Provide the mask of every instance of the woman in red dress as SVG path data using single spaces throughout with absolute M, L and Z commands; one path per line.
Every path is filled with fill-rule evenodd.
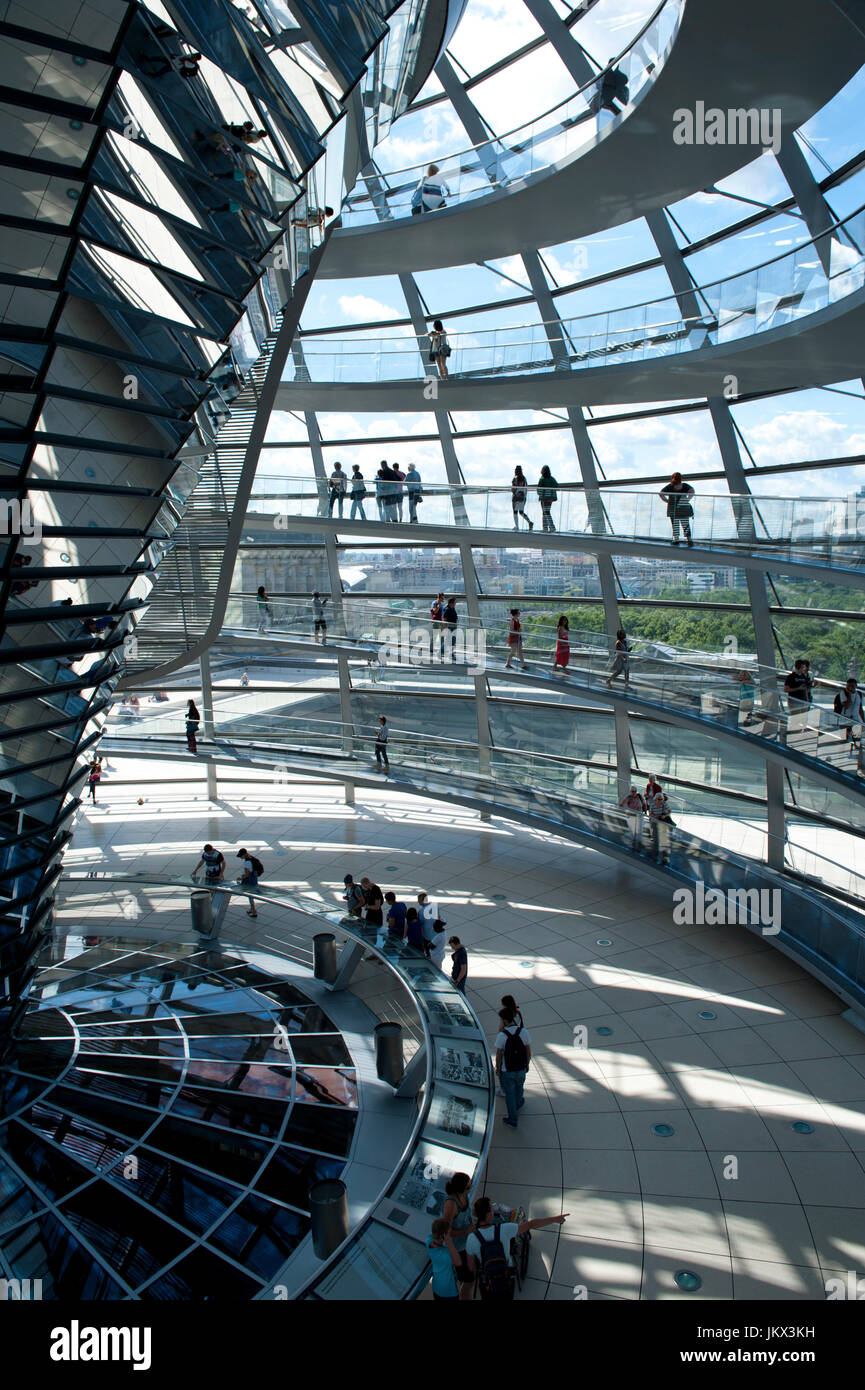
M 520 611 L 517 607 L 510 610 L 510 619 L 508 637 L 508 656 L 505 669 L 511 669 L 512 659 L 515 654 L 519 657 L 522 669 L 526 670 L 526 665 L 523 652 L 523 642 L 520 619 Z
M 563 614 L 558 620 L 557 639 L 554 662 L 554 673 L 560 666 L 563 674 L 568 665 L 570 653 L 569 624 L 567 616 Z

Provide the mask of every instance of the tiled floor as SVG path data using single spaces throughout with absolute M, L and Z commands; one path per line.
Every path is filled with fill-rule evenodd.
M 502 993 L 515 994 L 533 1038 L 534 1060 L 518 1131 L 497 1121 L 486 1185 L 496 1200 L 522 1202 L 533 1216 L 568 1211 L 565 1226 L 535 1233 L 525 1298 L 614 1298 L 823 1299 L 826 1277 L 865 1270 L 865 1036 L 840 1017 L 844 1004 L 771 946 L 735 926 L 690 929 L 672 924 L 670 898 L 651 881 L 572 844 L 411 796 L 358 792 L 356 807 L 344 806 L 341 788 L 324 785 L 273 786 L 266 778 L 221 786 L 222 800 L 208 808 L 202 785 L 144 784 L 148 765 L 121 762 L 99 791 L 104 804 L 81 815 L 66 866 L 189 874 L 205 838 L 225 849 L 243 844 L 263 858 L 267 881 L 337 900 L 344 873 L 366 874 L 405 897 L 423 887 L 440 901 L 450 930 L 462 936 L 470 955 L 469 994 L 491 1039 Z M 699 1295 L 680 1293 L 673 1276 L 685 1269 L 702 1279 Z M 792 1130 L 798 1120 L 814 1127 L 809 1135 Z M 666 1138 L 653 1132 L 657 1124 L 673 1127 Z

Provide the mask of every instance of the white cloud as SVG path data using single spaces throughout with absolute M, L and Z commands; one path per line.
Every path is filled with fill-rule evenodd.
M 341 295 L 338 301 L 339 307 L 346 319 L 357 323 L 387 319 L 395 319 L 400 317 L 400 312 L 391 306 L 361 293 L 351 295 Z

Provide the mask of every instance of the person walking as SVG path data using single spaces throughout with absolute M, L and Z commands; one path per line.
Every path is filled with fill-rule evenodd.
M 381 888 L 365 875 L 359 882 L 364 894 L 365 906 L 365 921 L 367 926 L 383 927 L 383 908 L 384 900 Z
M 328 597 L 322 597 L 316 590 L 312 596 L 312 607 L 314 634 L 314 640 L 316 644 L 326 645 L 327 637 L 327 627 L 325 611 L 328 601 Z
M 451 977 L 455 986 L 465 995 L 468 970 L 467 952 L 458 936 L 452 936 L 449 940 L 449 944 L 452 949 L 451 956 Z
M 197 752 L 197 735 L 201 720 L 200 714 L 193 700 L 189 699 L 187 704 L 186 719 L 186 734 L 188 750 L 193 753 Z
M 100 782 L 102 774 L 102 769 L 101 762 L 98 757 L 94 757 L 89 766 L 88 773 L 88 789 L 90 797 L 94 805 L 96 804 L 96 789 Z
M 342 469 L 341 464 L 337 460 L 329 480 L 328 516 L 332 516 L 335 502 L 338 506 L 339 519 L 343 518 L 343 511 L 347 482 L 346 476 Z
M 257 590 L 256 600 L 258 615 L 258 632 L 266 632 L 271 626 L 272 612 L 270 605 L 269 597 L 264 586 L 259 586 Z
M 352 476 L 350 482 L 351 507 L 349 519 L 355 519 L 358 515 L 362 520 L 366 520 L 363 504 L 363 500 L 367 495 L 364 478 L 359 466 L 354 463 Z
M 436 319 L 433 323 L 433 329 L 430 335 L 430 345 L 429 360 L 437 366 L 440 379 L 446 381 L 449 377 L 447 359 L 451 354 L 451 349 L 441 319 Z
M 644 793 L 644 800 L 647 806 L 650 799 L 660 791 L 662 790 L 662 786 L 655 774 L 650 774 Z
M 243 871 L 237 882 L 247 889 L 252 889 L 257 887 L 264 870 L 262 862 L 245 848 L 241 848 L 237 853 L 237 857 L 244 861 Z M 249 896 L 248 900 L 250 905 L 247 914 L 255 919 L 258 915 L 253 897 Z
M 514 1128 L 518 1127 L 518 1110 L 524 1105 L 523 1090 L 531 1058 L 531 1039 L 527 1029 L 516 1022 L 515 1013 L 509 1008 L 502 1008 L 499 1012 L 501 1027 L 495 1041 L 496 1055 L 495 1068 L 506 1102 L 507 1114 L 503 1122 Z
M 432 1269 L 432 1292 L 434 1300 L 459 1301 L 460 1295 L 455 1271 L 460 1267 L 460 1257 L 450 1236 L 448 1222 L 442 1218 L 438 1218 L 432 1222 L 431 1233 L 426 1242 Z
M 843 690 L 836 693 L 833 702 L 833 710 L 843 722 L 845 730 L 845 742 L 851 741 L 854 747 L 860 742 L 861 736 L 857 738 L 854 733 L 854 727 L 865 723 L 865 709 L 863 709 L 863 698 L 855 677 L 849 677 L 846 682 Z
M 377 770 L 383 769 L 385 773 L 389 773 L 389 763 L 387 745 L 389 733 L 386 716 L 379 716 L 379 726 L 376 732 L 374 744 Z
M 526 670 L 526 664 L 523 649 L 523 639 L 520 618 L 520 609 L 513 607 L 510 611 L 509 631 L 507 639 L 508 653 L 505 669 L 511 669 L 513 655 L 518 656 L 521 664 L 521 669 Z
M 635 787 L 631 786 L 625 797 L 620 800 L 619 806 L 625 808 L 631 835 L 631 851 L 639 851 L 642 844 L 642 833 L 643 817 L 646 807 L 643 799 Z
M 562 1225 L 570 1213 L 550 1217 L 526 1219 L 520 1222 L 503 1222 L 496 1220 L 493 1205 L 489 1197 L 482 1196 L 475 1199 L 473 1206 L 474 1228 L 466 1239 L 466 1255 L 471 1273 L 478 1280 L 481 1298 L 490 1301 L 505 1301 L 513 1299 L 515 1285 L 510 1256 L 512 1242 L 527 1233 L 554 1224 Z
M 558 619 L 557 630 L 557 639 L 553 665 L 554 674 L 559 667 L 564 675 L 569 663 L 570 653 L 570 644 L 569 621 L 566 615 L 562 614 Z
M 547 532 L 554 532 L 556 528 L 552 520 L 551 511 L 552 505 L 557 499 L 557 481 L 553 476 L 548 465 L 543 465 L 537 487 L 537 492 L 542 512 L 542 529 Z
M 200 858 L 192 873 L 192 879 L 195 880 L 201 867 L 204 866 L 205 872 L 205 882 L 214 884 L 223 880 L 226 864 L 225 858 L 221 851 L 216 850 L 214 846 L 208 842 L 203 847 Z
M 385 910 L 385 922 L 389 934 L 403 939 L 405 935 L 407 912 L 407 905 L 403 901 L 398 901 L 393 891 L 388 891 L 384 893 Z
M 533 523 L 527 515 L 524 509 L 527 498 L 528 484 L 521 467 L 517 464 L 511 485 L 512 499 L 512 508 L 514 520 L 514 531 L 520 531 L 518 517 L 522 516 L 526 522 L 529 530 L 533 530 Z
M 613 661 L 605 682 L 606 688 L 611 688 L 612 681 L 623 675 L 626 690 L 629 684 L 629 654 L 631 649 L 628 643 L 625 629 L 619 629 L 616 633 L 616 637 L 613 655 Z
M 690 523 L 693 516 L 693 508 L 690 500 L 695 494 L 694 487 L 683 481 L 681 473 L 673 472 L 670 482 L 660 491 L 659 497 L 667 503 L 667 515 L 671 522 L 672 534 L 672 545 L 679 546 L 680 526 L 684 534 L 688 548 L 693 546 Z
M 455 597 L 450 597 L 442 611 L 442 617 L 444 632 L 442 640 L 442 656 L 443 660 L 447 639 L 447 635 L 449 632 L 451 646 L 450 659 L 451 663 L 456 663 L 456 652 L 458 616 Z
M 445 207 L 450 190 L 440 177 L 439 165 L 431 163 L 426 170 L 426 174 L 421 177 L 413 192 L 411 200 L 411 215 L 419 215 L 432 210 L 437 210 Z
M 423 499 L 423 492 L 421 484 L 421 476 L 415 464 L 411 463 L 405 477 L 409 511 L 409 523 L 418 524 L 417 506 Z
M 345 891 L 342 895 L 346 903 L 347 915 L 356 918 L 361 917 L 365 903 L 364 891 L 360 884 L 356 883 L 351 874 L 347 874 L 344 878 Z
M 648 812 L 653 831 L 653 840 L 656 857 L 658 865 L 671 864 L 671 831 L 675 823 L 672 818 L 668 799 L 663 791 L 659 789 L 648 801 Z
M 434 662 L 436 655 L 436 648 L 437 642 L 439 649 L 438 655 L 442 661 L 444 657 L 444 648 L 445 644 L 443 616 L 444 604 L 444 593 L 439 593 L 433 601 L 430 608 L 431 630 L 430 659 Z

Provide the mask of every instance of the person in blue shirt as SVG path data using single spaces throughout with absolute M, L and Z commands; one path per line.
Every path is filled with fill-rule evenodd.
M 433 1299 L 459 1300 L 459 1291 L 454 1271 L 461 1261 L 449 1233 L 449 1223 L 441 1217 L 432 1222 L 430 1237 L 426 1241 L 432 1267 L 432 1283 Z
M 407 912 L 407 905 L 402 902 L 398 902 L 395 895 L 391 890 L 384 894 L 386 907 L 386 923 L 389 933 L 401 938 L 405 937 L 405 932 Z

